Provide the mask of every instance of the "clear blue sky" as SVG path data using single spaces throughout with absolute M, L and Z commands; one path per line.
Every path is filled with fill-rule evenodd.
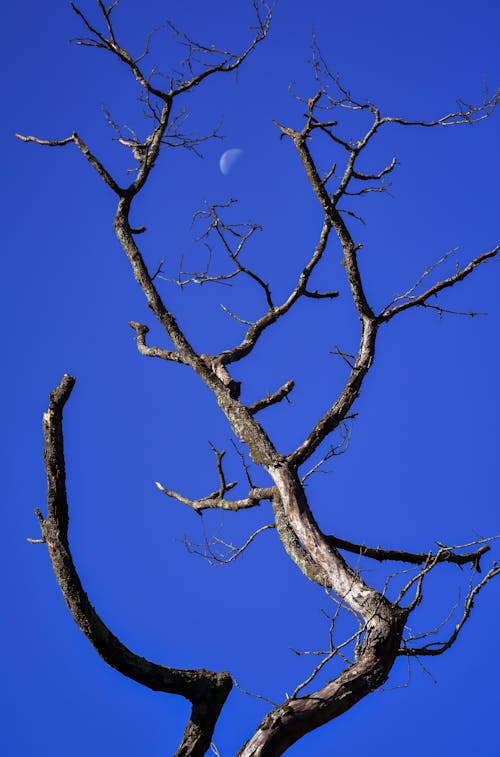
M 66 2 L 26 0 L 3 8 L 3 303 L 7 324 L 2 377 L 7 426 L 3 459 L 8 461 L 1 574 L 6 580 L 7 612 L 1 627 L 5 682 L 2 691 L 0 751 L 7 757 L 160 756 L 174 753 L 189 709 L 183 699 L 152 693 L 106 667 L 73 623 L 55 582 L 44 546 L 30 546 L 25 538 L 39 536 L 33 508 L 44 504 L 41 417 L 50 391 L 66 371 L 78 377 L 65 417 L 72 551 L 85 588 L 104 621 L 133 650 L 166 665 L 230 670 L 244 688 L 279 701 L 309 672 L 311 659 L 295 657 L 288 648 L 318 649 L 327 642 L 328 625 L 321 613 L 330 601 L 289 562 L 274 532 L 266 532 L 237 564 L 212 569 L 201 558 L 187 554 L 180 540 L 202 538 L 201 519 L 156 491 L 154 480 L 197 497 L 218 486 L 208 441 L 229 450 L 229 429 L 200 382 L 185 369 L 139 357 L 128 320 L 152 322 L 111 229 L 115 199 L 73 146 L 54 151 L 15 141 L 14 132 L 61 139 L 77 129 L 113 171 L 128 167 L 124 148 L 113 144 L 99 106 L 105 102 L 116 121 L 143 128 L 135 90 L 126 72 L 103 54 L 67 44 L 82 30 Z M 325 56 L 358 96 L 376 101 L 386 114 L 435 119 L 454 108 L 455 99 L 480 100 L 484 81 L 494 90 L 500 83 L 498 48 L 500 8 L 494 0 L 400 3 L 280 0 L 269 37 L 235 77 L 218 77 L 186 100 L 193 130 L 208 130 L 221 119 L 225 141 L 207 143 L 204 161 L 179 150 L 163 157 L 133 219 L 149 228 L 142 241 L 151 267 L 165 255 L 168 273 L 175 275 L 180 255 L 195 261 L 190 216 L 204 202 L 240 198 L 239 218 L 263 224 L 251 256 L 279 292 L 285 292 L 316 238 L 320 214 L 291 145 L 279 140 L 272 118 L 299 127 L 303 110 L 286 91 L 291 81 L 306 98 L 316 91 L 306 62 L 313 27 Z M 376 363 L 360 398 L 349 451 L 337 461 L 330 476 L 315 476 L 308 492 L 322 528 L 344 538 L 418 550 L 429 549 L 435 540 L 460 543 L 499 532 L 498 398 L 499 264 L 492 262 L 441 299 L 445 307 L 490 312 L 487 318 L 438 317 L 430 311 L 408 313 L 381 332 Z M 410 286 L 426 266 L 457 245 L 462 263 L 499 243 L 500 112 L 483 125 L 450 130 L 390 131 L 375 149 L 373 169 L 396 154 L 400 161 L 389 195 L 372 195 L 360 200 L 367 225 L 351 227 L 364 248 L 362 260 L 369 296 L 380 306 Z M 498 753 L 497 684 L 500 668 L 496 641 L 500 584 L 487 587 L 459 641 L 448 654 L 425 663 L 436 682 L 414 662 L 408 687 L 375 693 L 342 718 L 306 738 L 288 752 L 295 757 L 394 753 L 491 757 Z M 337 344 L 350 352 L 357 344 L 357 321 L 349 307 L 337 250 L 322 274 L 342 293 L 339 301 L 310 303 L 264 339 L 253 359 L 237 368 L 250 401 L 292 377 L 298 381 L 292 404 L 267 411 L 261 418 L 283 452 L 291 449 L 329 403 L 345 372 L 339 360 L 328 353 Z M 122 1 L 118 25 L 122 38 L 138 51 L 148 30 L 168 18 L 204 41 L 237 47 L 246 41 L 251 14 L 244 0 Z M 251 319 L 254 307 L 246 289 L 178 290 L 164 281 L 161 291 L 198 349 L 209 352 L 233 344 L 241 328 L 220 311 L 220 303 Z M 268 705 L 233 690 L 213 739 L 224 757 L 233 755 L 265 713 Z M 461 572 L 452 566 L 441 571 L 414 626 L 421 631 L 443 619 L 456 601 Z M 205 530 L 237 543 L 271 517 L 265 504 L 258 512 L 205 516 Z M 155 62 L 165 70 L 176 62 L 179 51 L 166 34 L 154 45 Z M 221 152 L 233 146 L 244 152 L 227 178 L 217 169 Z M 406 661 L 397 663 L 388 688 L 407 682 Z

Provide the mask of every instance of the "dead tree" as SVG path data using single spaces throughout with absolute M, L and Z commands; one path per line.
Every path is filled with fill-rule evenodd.
M 441 315 L 449 311 L 437 297 L 498 254 L 499 247 L 483 252 L 450 275 L 428 284 L 432 265 L 413 286 L 377 311 L 370 302 L 358 261 L 360 247 L 351 228 L 358 214 L 341 206 L 346 199 L 384 190 L 384 181 L 397 165 L 396 159 L 371 173 L 360 166 L 376 134 L 389 128 L 439 129 L 477 122 L 489 117 L 500 101 L 499 91 L 475 106 L 460 102 L 454 111 L 431 121 L 384 115 L 373 103 L 357 100 L 329 68 L 317 46 L 313 45 L 313 68 L 317 87 L 310 97 L 297 98 L 303 114 L 300 127 L 274 122 L 282 138 L 292 142 L 323 216 L 313 252 L 305 262 L 295 284 L 284 299 L 276 300 L 267 281 L 244 262 L 243 250 L 258 227 L 225 220 L 229 203 L 209 205 L 198 215 L 207 225 L 202 237 L 218 242 L 230 266 L 222 272 L 209 269 L 179 275 L 178 284 L 206 284 L 247 277 L 264 297 L 265 309 L 254 322 L 239 319 L 245 328 L 242 340 L 215 355 L 197 352 L 158 287 L 160 268 L 149 271 L 136 238 L 146 229 L 131 226 L 130 213 L 136 199 L 143 190 L 164 149 L 180 145 L 195 150 L 204 138 L 183 134 L 180 104 L 184 95 L 213 77 L 237 70 L 268 33 L 273 8 L 260 0 L 254 0 L 255 32 L 246 49 L 238 53 L 206 45 L 171 27 L 187 51 L 181 72 L 164 78 L 146 73 L 142 62 L 150 50 L 147 43 L 143 54 L 135 58 L 118 40 L 113 21 L 117 0 L 107 6 L 99 0 L 100 22 L 95 24 L 75 5 L 71 5 L 87 31 L 76 43 L 107 52 L 119 59 L 142 89 L 142 99 L 153 127 L 144 139 L 123 130 L 108 116 L 121 144 L 129 149 L 135 167 L 132 179 L 122 186 L 77 132 L 58 140 L 18 135 L 20 140 L 53 147 L 75 146 L 116 197 L 115 231 L 148 307 L 165 332 L 170 347 L 149 345 L 147 324 L 131 321 L 138 351 L 145 356 L 189 367 L 209 389 L 237 440 L 247 449 L 253 464 L 268 473 L 268 486 L 255 486 L 242 459 L 248 482 L 248 495 L 236 500 L 227 495 L 236 484 L 225 480 L 223 453 L 215 450 L 220 486 L 196 500 L 158 484 L 161 491 L 198 512 L 216 508 L 236 511 L 271 503 L 273 522 L 285 550 L 304 576 L 333 594 L 340 610 L 350 610 L 359 627 L 350 638 L 330 643 L 311 672 L 280 705 L 273 707 L 238 753 L 239 757 L 279 755 L 313 729 L 337 718 L 386 681 L 397 658 L 440 655 L 453 645 L 471 612 L 476 596 L 500 571 L 494 562 L 481 574 L 481 559 L 490 548 L 486 539 L 462 546 L 439 545 L 435 551 L 419 553 L 355 543 L 321 531 L 305 489 L 305 479 L 342 449 L 347 433 L 346 426 L 373 362 L 379 333 L 407 310 L 431 308 Z M 355 356 L 336 350 L 350 368 L 345 385 L 294 450 L 279 451 L 260 419 L 266 408 L 287 399 L 295 387 L 292 378 L 267 396 L 249 402 L 243 385 L 232 377 L 230 368 L 250 355 L 264 333 L 291 311 L 302 298 L 335 300 L 338 291 L 312 289 L 310 282 L 323 257 L 339 250 L 360 326 L 360 346 Z M 234 682 L 228 672 L 168 668 L 139 656 L 122 644 L 92 607 L 73 562 L 68 537 L 68 515 L 62 418 L 76 379 L 66 374 L 52 394 L 43 420 L 45 463 L 48 481 L 47 514 L 36 511 L 58 584 L 76 623 L 107 663 L 128 677 L 156 691 L 180 695 L 192 703 L 191 715 L 176 755 L 203 755 L 209 749 L 215 725 Z M 469 566 L 473 577 L 457 623 L 449 636 L 413 639 L 406 632 L 408 618 L 422 600 L 426 580 L 437 564 Z M 388 564 L 403 563 L 416 569 L 392 600 L 387 586 L 382 590 L 369 584 L 356 567 L 359 556 Z M 334 157 L 329 171 L 322 173 L 313 154 L 316 138 L 327 139 Z M 313 681 L 334 656 L 345 661 L 342 672 L 314 691 Z M 345 136 L 342 120 L 345 113 L 370 121 L 361 138 Z M 241 548 L 230 548 L 223 560 L 232 561 L 260 533 L 260 528 Z M 317 463 L 315 457 L 339 430 L 345 434 L 340 443 L 330 446 Z M 208 559 L 221 559 L 214 542 L 202 546 Z

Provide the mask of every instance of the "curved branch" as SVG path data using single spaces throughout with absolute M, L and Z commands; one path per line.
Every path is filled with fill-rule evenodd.
M 276 528 L 285 550 L 289 556 L 307 578 L 313 582 L 326 588 L 332 588 L 332 582 L 330 577 L 323 567 L 315 562 L 312 557 L 301 544 L 299 539 L 291 526 L 288 518 L 285 512 L 282 501 L 276 490 L 274 490 L 273 502 L 273 506 Z
M 149 328 L 144 324 L 136 322 L 130 321 L 129 324 L 131 328 L 133 328 L 136 334 L 136 343 L 139 353 L 144 356 L 153 357 L 157 357 L 164 360 L 175 362 L 183 364 L 184 362 L 178 352 L 170 350 L 166 350 L 161 348 L 147 346 L 145 340 L 146 335 L 149 331 Z
M 37 510 L 43 537 L 47 547 L 57 581 L 74 620 L 103 660 L 123 675 L 153 690 L 183 696 L 192 703 L 192 712 L 177 754 L 201 757 L 208 751 L 217 719 L 232 686 L 231 676 L 226 672 L 217 673 L 203 669 L 187 670 L 167 667 L 150 661 L 132 652 L 108 629 L 91 604 L 83 587 L 72 558 L 68 537 L 68 524 L 69 520 L 65 478 L 65 465 L 62 420 L 64 407 L 71 394 L 76 379 L 66 373 L 57 388 L 51 393 L 49 407 L 43 418 L 44 444 L 44 457 L 48 484 L 47 497 L 47 519 Z
M 364 641 L 356 660 L 345 668 L 337 677 L 315 692 L 301 697 L 290 698 L 270 712 L 261 723 L 254 734 L 238 753 L 236 757 L 264 757 L 268 755 L 279 756 L 306 734 L 343 714 L 386 681 L 397 655 L 400 640 L 406 619 L 406 613 L 398 609 L 386 627 L 375 615 L 367 624 Z
M 277 500 L 282 507 L 286 523 L 292 530 L 300 544 L 301 550 L 307 553 L 308 557 L 328 578 L 328 583 L 338 596 L 342 597 L 352 610 L 368 621 L 375 611 L 380 619 L 390 619 L 397 608 L 378 591 L 366 583 L 356 570 L 351 567 L 329 541 L 327 536 L 322 532 L 311 510 L 305 494 L 303 486 L 294 467 L 283 460 L 277 464 L 263 465 L 275 483 Z

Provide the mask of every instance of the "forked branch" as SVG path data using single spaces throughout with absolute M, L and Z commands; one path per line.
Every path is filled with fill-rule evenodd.
M 256 487 L 250 490 L 246 498 L 238 500 L 230 500 L 222 495 L 219 489 L 212 492 L 204 497 L 197 499 L 191 499 L 177 492 L 164 487 L 160 482 L 156 482 L 157 488 L 169 497 L 189 506 L 196 512 L 200 513 L 204 510 L 211 509 L 218 509 L 234 511 L 256 507 L 264 500 L 271 500 L 273 496 L 273 487 L 262 488 Z M 228 486 L 225 491 L 234 487 Z
M 61 140 L 47 140 L 41 139 L 35 136 L 25 136 L 18 133 L 15 136 L 23 142 L 33 142 L 42 146 L 57 147 L 66 146 L 67 144 L 74 143 L 103 180 L 118 196 L 123 196 L 125 192 L 113 178 L 76 132 L 74 132 L 71 136 Z
M 223 539 L 216 535 L 205 539 L 203 543 L 196 543 L 184 536 L 183 542 L 188 552 L 202 557 L 212 566 L 221 566 L 230 564 L 243 554 L 259 535 L 268 530 L 275 529 L 275 524 L 271 523 L 260 527 L 251 534 L 242 545 L 237 546 Z
M 136 80 L 144 90 L 161 99 L 184 93 L 198 86 L 205 79 L 219 72 L 229 72 L 237 70 L 247 57 L 268 34 L 273 12 L 273 5 L 260 0 L 253 0 L 252 4 L 256 20 L 255 35 L 243 52 L 237 53 L 219 48 L 215 45 L 206 45 L 196 41 L 182 31 L 178 30 L 170 20 L 163 25 L 170 29 L 187 52 L 184 60 L 181 66 L 187 73 L 169 77 L 169 90 L 162 90 L 151 83 L 152 76 L 146 76 L 138 64 L 149 54 L 150 35 L 140 56 L 134 58 L 117 40 L 117 36 L 112 22 L 111 13 L 115 6 L 115 2 L 107 8 L 98 0 L 99 9 L 104 19 L 106 31 L 100 31 L 75 4 L 71 3 L 72 9 L 79 17 L 89 33 L 88 37 L 75 38 L 74 42 L 79 45 L 101 49 L 111 53 L 120 59 L 130 70 Z
M 134 329 L 136 336 L 136 343 L 139 353 L 144 356 L 150 357 L 154 357 L 173 362 L 182 363 L 184 362 L 177 351 L 163 349 L 146 345 L 146 335 L 149 331 L 149 328 L 144 324 L 131 321 L 128 324 Z
M 304 266 L 298 278 L 297 283 L 284 302 L 276 306 L 270 306 L 266 313 L 256 321 L 250 325 L 242 341 L 237 345 L 220 353 L 218 359 L 225 365 L 238 361 L 250 354 L 264 332 L 281 318 L 286 315 L 299 299 L 304 296 L 315 297 L 318 293 L 310 293 L 307 288 L 311 276 L 321 260 L 326 250 L 332 225 L 330 218 L 325 218 L 323 223 L 318 242 L 310 258 Z M 333 298 L 338 296 L 338 291 L 326 293 L 327 298 Z
M 458 268 L 455 274 L 438 282 L 416 297 L 413 293 L 414 287 L 410 290 L 405 301 L 385 308 L 378 317 L 380 323 L 387 322 L 400 313 L 413 307 L 430 307 L 427 302 L 431 297 L 435 297 L 443 290 L 450 287 L 463 280 L 468 276 L 479 266 L 487 261 L 495 258 L 500 250 L 500 246 L 496 246 L 495 248 L 476 257 L 467 265 L 463 268 Z
M 447 639 L 429 642 L 419 647 L 415 647 L 408 643 L 408 640 L 403 640 L 401 649 L 398 654 L 412 657 L 427 656 L 437 656 L 444 653 L 454 644 L 465 624 L 469 618 L 477 596 L 491 580 L 500 575 L 500 566 L 494 562 L 481 581 L 474 586 L 470 587 L 465 600 L 462 615 Z M 418 638 L 424 638 L 433 635 L 438 629 L 420 635 Z M 421 584 L 419 587 L 419 594 L 421 591 Z M 418 601 L 420 601 L 419 595 L 417 594 Z
M 500 91 L 485 99 L 479 106 L 468 106 L 434 121 L 413 121 L 391 117 L 383 117 L 377 107 L 370 103 L 355 100 L 349 91 L 342 85 L 338 76 L 332 75 L 315 42 L 313 46 L 313 66 L 317 81 L 322 85 L 314 96 L 301 102 L 307 103 L 304 127 L 300 130 L 275 122 L 282 135 L 293 142 L 311 187 L 325 215 L 325 222 L 335 230 L 343 253 L 343 263 L 353 299 L 361 324 L 361 337 L 358 352 L 354 360 L 349 362 L 351 370 L 343 389 L 330 407 L 314 425 L 306 438 L 288 457 L 289 462 L 298 467 L 308 460 L 326 438 L 344 421 L 358 397 L 365 379 L 374 361 L 376 342 L 379 326 L 411 307 L 426 307 L 438 310 L 440 316 L 448 310 L 428 301 L 468 277 L 477 267 L 496 256 L 500 248 L 496 247 L 478 256 L 462 268 L 458 268 L 454 275 L 437 282 L 419 295 L 414 294 L 423 277 L 402 297 L 392 301 L 379 315 L 375 314 L 367 298 L 365 283 L 359 267 L 358 256 L 361 245 L 356 243 L 338 207 L 339 200 L 347 193 L 351 181 L 379 181 L 397 165 L 395 157 L 382 171 L 369 173 L 358 169 L 356 163 L 380 128 L 391 123 L 407 126 L 448 126 L 481 120 L 491 114 L 500 102 Z M 345 169 L 334 192 L 328 193 L 313 156 L 311 142 L 315 131 L 327 133 L 334 143 L 343 147 L 348 153 Z M 343 139 L 337 136 L 339 120 L 331 118 L 331 111 L 353 110 L 366 111 L 373 119 L 369 128 L 360 139 Z M 320 110 L 328 110 L 328 117 L 320 119 L 315 115 Z M 330 93 L 331 86 L 335 94 Z

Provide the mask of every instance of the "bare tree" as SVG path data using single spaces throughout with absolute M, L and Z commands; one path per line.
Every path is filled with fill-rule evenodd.
M 249 279 L 263 303 L 261 315 L 252 322 L 229 312 L 244 328 L 241 340 L 216 354 L 198 352 L 172 312 L 158 285 L 164 276 L 161 262 L 153 271 L 147 266 L 136 238 L 146 229 L 132 226 L 129 215 L 136 199 L 143 190 L 163 150 L 179 146 L 194 151 L 216 132 L 198 137 L 184 132 L 182 98 L 210 78 L 237 70 L 268 34 L 273 8 L 261 0 L 253 0 L 255 19 L 253 35 L 244 51 L 233 52 L 205 44 L 169 25 L 186 52 L 178 72 L 166 76 L 143 68 L 149 52 L 149 39 L 141 55 L 134 57 L 119 40 L 113 18 L 119 1 L 107 5 L 98 0 L 99 22 L 94 23 L 78 6 L 71 4 L 86 32 L 76 43 L 112 54 L 128 69 L 138 85 L 151 128 L 144 138 L 121 127 L 105 112 L 119 142 L 129 150 L 134 168 L 127 184 L 122 185 L 77 132 L 57 140 L 18 135 L 20 140 L 53 147 L 75 146 L 116 197 L 115 232 L 149 308 L 168 337 L 169 347 L 149 345 L 147 324 L 130 322 L 140 354 L 191 368 L 211 392 L 237 440 L 268 477 L 268 486 L 257 485 L 245 457 L 237 447 L 248 488 L 246 497 L 230 498 L 236 482 L 225 479 L 224 452 L 213 448 L 219 485 L 215 490 L 195 499 L 157 483 L 161 492 L 200 513 L 208 509 L 239 511 L 271 502 L 274 520 L 250 535 L 239 548 L 214 536 L 202 544 L 186 543 L 190 550 L 202 553 L 210 562 L 229 562 L 237 558 L 265 529 L 275 528 L 287 553 L 306 578 L 324 588 L 335 602 L 327 648 L 317 652 L 318 662 L 282 703 L 274 706 L 239 751 L 239 756 L 278 755 L 314 729 L 343 714 L 386 681 L 398 657 L 408 658 L 441 655 L 453 645 L 469 617 L 477 595 L 500 571 L 495 561 L 482 572 L 481 559 L 491 549 L 486 538 L 462 545 L 438 544 L 434 551 L 415 552 L 356 543 L 322 532 L 304 484 L 329 460 L 345 451 L 356 401 L 373 363 L 379 331 L 409 309 L 432 309 L 440 315 L 456 311 L 441 304 L 440 294 L 498 255 L 499 246 L 483 252 L 442 279 L 434 273 L 453 253 L 446 254 L 403 293 L 390 299 L 380 311 L 372 306 L 358 261 L 360 247 L 351 228 L 361 218 L 349 199 L 384 190 L 384 181 L 398 164 L 396 159 L 371 171 L 362 167 L 376 134 L 391 128 L 437 129 L 476 123 L 491 116 L 500 101 L 500 92 L 488 95 L 476 106 L 459 101 L 455 110 L 431 121 L 384 115 L 374 103 L 358 100 L 331 70 L 315 42 L 311 50 L 316 89 L 307 97 L 296 96 L 302 117 L 300 128 L 275 121 L 280 136 L 292 143 L 323 215 L 317 238 L 293 286 L 284 298 L 276 299 L 270 282 L 246 263 L 245 250 L 258 225 L 235 223 L 228 214 L 232 202 L 208 205 L 195 216 L 204 226 L 200 236 L 210 250 L 207 266 L 195 272 L 181 269 L 175 284 L 183 287 Z M 230 374 L 233 366 L 250 355 L 265 332 L 290 313 L 302 299 L 335 300 L 339 291 L 314 289 L 310 281 L 325 256 L 338 246 L 361 331 L 357 354 L 335 351 L 349 368 L 346 383 L 294 450 L 280 451 L 258 418 L 271 406 L 288 399 L 295 386 L 292 378 L 264 397 L 247 401 L 244 385 Z M 47 516 L 36 511 L 58 584 L 76 623 L 108 665 L 150 689 L 180 695 L 191 702 L 192 712 L 176 755 L 204 755 L 210 747 L 215 726 L 234 682 L 229 672 L 169 668 L 142 658 L 126 647 L 104 623 L 91 604 L 75 567 L 69 543 L 62 418 L 76 379 L 66 374 L 53 392 L 43 421 L 45 463 L 48 481 Z M 407 620 L 423 600 L 426 582 L 436 565 L 470 567 L 470 582 L 453 629 L 447 634 L 439 627 L 412 637 Z M 360 557 L 399 567 L 389 568 L 382 588 L 368 583 L 359 569 Z M 335 639 L 334 624 L 340 612 L 350 612 L 357 623 L 354 633 L 342 640 Z M 315 157 L 314 146 L 319 139 L 332 146 L 330 170 L 322 172 Z M 315 680 L 334 657 L 343 661 L 341 672 L 315 689 Z M 217 268 L 210 253 L 216 248 L 224 254 L 227 265 Z M 345 134 L 358 117 L 364 133 L 355 137 Z

